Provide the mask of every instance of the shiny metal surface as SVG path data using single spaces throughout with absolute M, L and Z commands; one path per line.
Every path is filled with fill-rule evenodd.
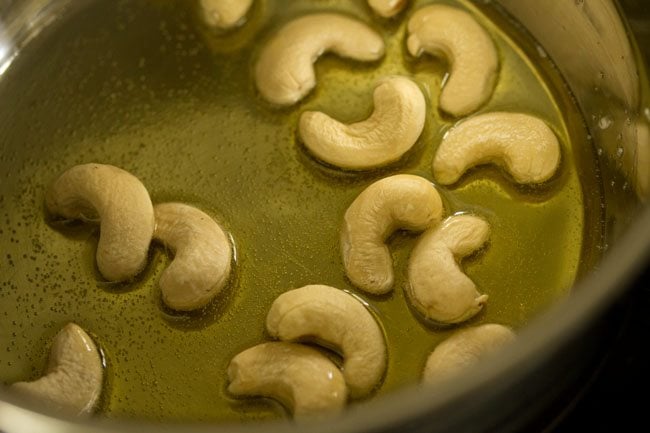
M 39 34 L 41 30 L 45 28 L 63 14 L 72 4 L 69 0 L 52 1 L 46 0 L 0 0 L 0 77 L 9 67 L 11 63 L 22 47 Z M 80 6 L 85 0 L 79 0 L 75 6 Z
M 641 201 L 645 201 L 650 193 L 650 140 L 649 129 L 650 113 L 647 84 L 647 71 L 631 38 L 630 30 L 622 19 L 618 5 L 610 0 L 580 1 L 570 2 L 559 0 L 540 2 L 509 0 L 501 0 L 503 7 L 528 29 L 555 63 L 567 81 L 581 108 L 600 158 L 605 196 L 608 204 L 607 220 L 628 220 L 635 210 L 629 208 L 629 190 L 634 190 Z M 609 234 L 615 237 L 621 232 L 616 228 Z
M 529 406 L 554 397 L 548 382 L 560 381 L 573 368 L 579 368 L 582 357 L 598 344 L 598 339 L 588 338 L 589 331 L 612 303 L 624 295 L 630 282 L 650 263 L 650 206 L 641 204 L 650 194 L 650 107 L 645 69 L 617 5 L 610 0 L 544 0 L 500 0 L 499 4 L 526 28 L 540 42 L 540 49 L 557 64 L 582 109 L 597 152 L 600 156 L 603 189 L 607 204 L 606 213 L 609 249 L 598 269 L 584 278 L 569 298 L 555 306 L 522 331 L 520 342 L 480 369 L 469 373 L 462 379 L 435 389 L 406 389 L 384 398 L 351 408 L 344 416 L 326 423 L 310 425 L 310 429 L 317 432 L 390 431 L 473 431 L 515 431 L 526 420 L 514 421 L 517 416 L 533 417 Z M 27 402 L 21 402 L 0 388 L 0 431 L 5 433 L 126 432 L 304 431 L 305 426 L 281 422 L 264 425 L 262 429 L 253 425 L 221 426 L 180 426 L 67 420 L 44 414 Z M 22 46 L 58 17 L 90 0 L 0 0 L 0 78 Z M 0 142 L 0 153 L 7 145 Z

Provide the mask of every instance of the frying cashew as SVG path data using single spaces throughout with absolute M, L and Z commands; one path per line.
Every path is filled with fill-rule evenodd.
M 487 324 L 458 331 L 446 340 L 439 344 L 429 356 L 426 363 L 423 374 L 423 383 L 434 383 L 455 375 L 464 369 L 474 364 L 484 357 L 494 352 L 515 339 L 515 335 L 510 328 L 497 324 Z
M 370 117 L 363 121 L 348 125 L 338 122 L 324 113 L 308 111 L 301 115 L 299 125 L 300 136 L 308 149 L 318 158 L 330 164 L 343 168 L 354 170 L 364 170 L 386 165 L 397 160 L 412 147 L 420 135 L 424 126 L 426 110 L 426 103 L 423 95 L 418 86 L 408 78 L 397 76 L 382 78 L 375 88 L 373 96 L 375 108 Z
M 344 15 L 332 13 L 319 13 L 300 17 L 290 22 L 280 29 L 263 48 L 255 67 L 255 81 L 258 89 L 263 97 L 270 102 L 279 105 L 291 105 L 297 102 L 310 92 L 316 84 L 313 64 L 324 52 L 333 52 L 340 56 L 361 61 L 375 61 L 384 55 L 384 42 L 380 35 L 362 22 Z
M 372 8 L 374 12 L 383 17 L 389 18 L 399 13 L 404 7 L 407 3 L 407 0 L 368 0 L 368 5 Z
M 266 326 L 270 335 L 281 340 L 292 341 L 311 339 L 340 351 L 344 357 L 343 373 L 352 397 L 359 397 L 370 393 L 381 380 L 386 369 L 387 353 L 384 336 L 377 322 L 363 304 L 352 296 L 341 290 L 323 285 L 310 285 L 286 292 L 278 297 L 271 306 L 266 321 Z
M 476 116 L 461 122 L 448 131 L 441 142 L 433 162 L 433 169 L 436 179 L 443 184 L 451 184 L 457 181 L 468 168 L 481 164 L 495 163 L 506 169 L 518 183 L 526 184 L 546 182 L 557 171 L 560 161 L 560 145 L 554 133 L 542 120 L 526 114 L 499 112 L 493 112 Z
M 153 236 L 174 252 L 175 256 L 172 262 L 162 274 L 159 282 L 164 302 L 172 309 L 187 311 L 203 307 L 223 289 L 230 275 L 232 256 L 232 249 L 229 239 L 217 222 L 199 209 L 180 203 L 165 203 L 154 206 L 156 225 Z
M 457 117 L 466 115 L 476 110 L 489 99 L 495 86 L 499 63 L 496 48 L 490 36 L 475 20 L 470 14 L 457 8 L 435 3 L 418 10 L 408 21 L 408 32 L 407 47 L 411 55 L 418 57 L 424 52 L 445 57 L 449 63 L 450 70 L 448 79 L 442 90 L 439 103 L 442 110 Z
M 409 277 L 406 293 L 412 304 L 425 318 L 441 323 L 458 323 L 467 320 L 479 312 L 487 301 L 488 296 L 479 294 L 473 281 L 462 272 L 455 258 L 469 255 L 486 243 L 489 237 L 490 229 L 488 223 L 479 217 L 468 215 L 456 215 L 447 218 L 439 227 L 432 228 L 422 234 L 411 254 L 408 271 Z
M 91 338 L 77 324 L 70 323 L 61 329 L 54 339 L 50 352 L 47 370 L 45 375 L 35 381 L 14 383 L 11 388 L 19 394 L 31 399 L 41 402 L 52 409 L 76 415 L 84 415 L 92 412 L 100 396 L 102 388 L 103 374 L 102 360 L 96 347 Z
M 134 175 L 114 166 L 90 163 L 72 167 L 63 173 L 50 187 L 46 194 L 46 208 L 50 213 L 67 219 L 100 220 L 100 237 L 96 254 L 96 260 L 100 272 L 108 281 L 124 281 L 132 278 L 142 270 L 146 264 L 148 250 L 154 229 L 154 219 L 153 206 L 146 188 Z
M 346 211 L 340 237 L 343 262 L 348 278 L 360 289 L 373 294 L 384 294 L 391 290 L 394 280 L 391 254 L 384 241 L 398 228 L 414 231 L 425 230 L 441 219 L 443 209 L 441 198 L 432 183 L 422 177 L 411 175 L 395 175 L 378 181 L 372 184 L 359 195 Z
M 203 15 L 203 19 L 206 24 L 211 27 L 215 27 L 224 30 L 230 29 L 242 24 L 246 15 L 254 0 L 200 0 L 200 4 Z
M 227 391 L 237 396 L 261 396 L 276 399 L 293 412 L 294 417 L 309 417 L 340 412 L 347 401 L 347 390 L 343 376 L 335 364 L 317 350 L 304 345 L 282 342 L 274 342 L 257 345 L 241 352 L 232 359 L 227 370 L 230 383 Z

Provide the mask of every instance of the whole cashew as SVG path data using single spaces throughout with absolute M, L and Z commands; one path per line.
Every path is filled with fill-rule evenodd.
M 313 339 L 317 342 L 341 351 L 344 360 L 343 373 L 352 397 L 360 397 L 370 393 L 381 380 L 386 370 L 387 352 L 383 333 L 373 316 L 359 300 L 341 290 L 323 285 L 310 285 L 283 293 L 274 301 L 267 315 L 266 324 L 267 330 L 272 337 L 287 341 L 295 341 Z
M 458 323 L 467 320 L 479 312 L 487 301 L 488 296 L 479 294 L 473 281 L 463 273 L 454 257 L 463 257 L 474 252 L 488 241 L 490 230 L 488 223 L 479 217 L 468 215 L 456 215 L 447 218 L 440 226 L 428 230 L 422 234 L 411 254 L 408 271 L 409 283 L 406 288 L 406 294 L 413 306 L 426 318 L 441 323 Z
M 383 17 L 389 18 L 397 14 L 404 8 L 407 3 L 407 0 L 368 0 L 368 5 L 372 8 L 374 12 Z
M 398 228 L 414 231 L 425 230 L 441 219 L 443 208 L 441 198 L 432 183 L 422 177 L 402 174 L 384 178 L 370 185 L 356 198 L 345 213 L 340 239 L 342 257 L 347 276 L 355 286 L 372 294 L 383 294 L 391 291 L 394 280 L 394 275 L 391 254 L 384 241 Z
M 146 188 L 134 175 L 114 166 L 90 163 L 75 166 L 67 170 L 50 186 L 45 198 L 46 208 L 50 213 L 67 219 L 100 220 L 100 237 L 97 249 L 96 258 L 99 271 L 108 281 L 124 281 L 132 278 L 142 270 L 146 264 L 149 245 L 151 241 L 154 228 L 154 219 L 153 206 Z
M 332 13 L 317 13 L 298 18 L 290 22 L 278 31 L 262 49 L 261 54 L 255 66 L 255 81 L 258 89 L 263 97 L 270 102 L 279 105 L 290 105 L 299 101 L 314 88 L 316 81 L 313 64 L 324 52 L 333 52 L 340 56 L 361 61 L 375 61 L 384 55 L 384 43 L 382 37 L 362 22 L 344 15 Z
M 237 396 L 262 396 L 276 399 L 292 411 L 295 417 L 308 417 L 339 412 L 345 405 L 347 398 L 346 384 L 342 374 L 333 362 L 316 350 L 305 345 L 281 342 L 273 342 L 258 345 L 241 352 L 231 360 L 227 371 L 230 383 L 227 391 Z
M 70 323 L 61 329 L 54 339 L 50 352 L 47 370 L 44 376 L 32 382 L 17 382 L 10 386 L 17 393 L 31 399 L 41 402 L 52 409 L 74 415 L 83 415 L 91 413 L 95 407 L 102 391 L 103 372 L 102 361 L 94 343 L 84 330 L 74 323 Z
M 153 236 L 174 252 L 175 256 L 172 262 L 162 274 L 159 281 L 164 302 L 172 309 L 187 311 L 203 307 L 224 288 L 230 274 L 232 257 L 232 249 L 229 239 L 217 222 L 199 209 L 180 203 L 165 203 L 154 206 L 156 225 Z
M 225 30 L 233 28 L 240 25 L 243 21 L 254 0 L 200 0 L 200 4 L 203 15 L 204 22 L 209 26 Z
M 443 88 L 440 97 L 440 109 L 454 116 L 464 116 L 474 111 L 487 101 L 491 95 L 495 86 L 499 63 L 496 48 L 490 36 L 475 20 L 470 14 L 460 9 L 441 4 L 435 4 L 421 8 L 408 21 L 408 32 L 407 47 L 411 55 L 418 57 L 424 52 L 445 57 L 450 64 L 449 78 Z
M 381 78 L 374 90 L 374 110 L 370 117 L 363 121 L 348 125 L 338 122 L 324 113 L 308 111 L 301 115 L 299 125 L 299 133 L 308 150 L 321 160 L 338 167 L 354 170 L 365 170 L 385 165 L 397 160 L 412 147 L 420 135 L 424 126 L 426 110 L 425 98 L 417 85 L 409 79 L 401 76 Z
M 526 114 L 499 112 L 494 112 L 476 116 L 460 122 L 446 133 L 438 149 L 433 162 L 434 175 L 441 184 L 451 184 L 457 181 L 468 168 L 481 164 L 495 163 L 506 169 L 518 183 L 526 184 L 546 182 L 557 170 L 560 163 L 560 145 L 554 133 L 542 120 Z
M 455 375 L 464 369 L 475 364 L 482 358 L 494 352 L 515 339 L 515 335 L 510 328 L 497 324 L 487 324 L 458 331 L 437 346 L 427 359 L 423 374 L 423 383 L 434 383 Z

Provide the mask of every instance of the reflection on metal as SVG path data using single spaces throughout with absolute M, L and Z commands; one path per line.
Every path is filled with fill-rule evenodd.
M 547 0 L 540 2 L 513 0 L 501 0 L 500 3 L 530 31 L 557 63 L 567 79 L 577 93 L 585 94 L 594 91 L 597 87 L 602 91 L 620 99 L 627 107 L 639 107 L 639 78 L 632 49 L 626 29 L 613 2 L 609 0 L 572 1 L 560 0 Z
M 0 77 L 6 72 L 13 61 L 16 57 L 17 52 L 10 53 L 10 50 L 7 45 L 3 45 L 3 41 L 0 41 Z
M 637 123 L 637 146 L 636 157 L 637 181 L 637 194 L 643 199 L 647 200 L 650 196 L 650 125 L 646 119 L 640 119 Z
M 6 72 L 22 47 L 39 34 L 45 28 L 59 17 L 65 8 L 69 7 L 70 0 L 53 1 L 49 0 L 0 0 L 0 77 Z M 85 0 L 77 0 L 76 7 L 85 2 Z
M 0 22 L 0 76 L 2 76 L 6 70 L 7 70 L 15 56 L 11 54 L 12 49 L 12 45 L 9 39 L 5 38 L 6 32 L 5 28 L 2 22 Z
M 629 201 L 629 191 L 635 191 L 641 199 L 648 195 L 648 143 L 647 124 L 643 118 L 644 96 L 642 92 L 641 79 L 646 80 L 634 46 L 630 41 L 628 30 L 613 0 L 546 0 L 542 2 L 523 0 L 499 0 L 500 4 L 529 30 L 557 65 L 570 86 L 583 112 L 587 124 L 601 159 L 606 201 L 613 204 L 608 210 L 612 214 L 627 213 L 624 197 Z

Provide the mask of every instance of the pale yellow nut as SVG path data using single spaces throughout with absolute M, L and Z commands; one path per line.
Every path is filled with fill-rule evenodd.
M 346 211 L 341 231 L 340 242 L 343 262 L 346 274 L 354 285 L 371 294 L 383 294 L 391 291 L 394 281 L 394 274 L 391 254 L 384 241 L 398 229 L 417 231 L 425 230 L 441 220 L 443 209 L 441 198 L 431 182 L 421 177 L 412 175 L 395 175 L 380 180 L 367 187 L 354 201 Z
M 492 163 L 504 168 L 519 184 L 534 184 L 541 183 L 551 178 L 556 172 L 560 164 L 561 155 L 559 142 L 552 130 L 541 120 L 531 115 L 505 112 L 494 112 L 475 116 L 460 122 L 446 133 L 436 152 L 433 163 L 434 176 L 439 183 L 447 185 L 455 183 L 469 168 L 479 165 Z
M 411 55 L 418 57 L 426 52 L 435 56 L 443 56 L 449 63 L 449 76 L 442 90 L 439 103 L 442 110 L 454 116 L 460 117 L 475 111 L 489 99 L 494 89 L 499 65 L 497 50 L 490 36 L 470 14 L 458 8 L 440 4 L 434 4 L 422 8 L 413 14 L 408 23 L 408 31 L 407 48 Z
M 11 389 L 19 394 L 42 404 L 53 410 L 73 415 L 83 415 L 91 413 L 95 407 L 101 394 L 103 378 L 103 367 L 99 352 L 92 340 L 82 328 L 72 322 L 61 329 L 54 339 L 50 352 L 47 370 L 41 378 L 31 382 L 18 382 L 11 385 Z
M 408 267 L 409 282 L 406 288 L 407 297 L 416 310 L 429 320 L 441 323 L 459 323 L 469 319 L 479 312 L 487 301 L 488 296 L 479 294 L 474 283 L 460 268 L 456 260 L 473 253 L 483 246 L 488 240 L 490 231 L 489 224 L 481 218 L 471 215 L 457 215 L 446 218 L 440 226 L 432 228 L 422 234 L 411 254 Z
M 376 61 L 384 55 L 384 43 L 382 37 L 363 22 L 341 14 L 329 13 L 316 13 L 295 19 L 284 26 L 263 46 L 259 57 L 255 65 L 255 83 L 262 97 L 272 103 L 280 105 L 291 105 L 299 101 L 311 91 L 317 83 L 313 63 L 324 53 L 331 52 L 343 57 L 361 61 Z
M 424 127 L 426 108 L 425 98 L 417 85 L 407 77 L 391 76 L 380 79 L 373 93 L 374 110 L 370 117 L 362 121 L 348 125 L 340 122 L 321 112 L 306 111 L 301 115 L 299 123 L 300 136 L 306 147 L 317 158 L 327 163 L 341 168 L 353 170 L 365 170 L 387 165 L 399 159 L 415 144 Z
M 153 207 L 148 192 L 140 180 L 126 171 L 110 165 L 90 163 L 72 167 L 63 173 L 48 189 L 45 198 L 46 208 L 51 214 L 65 218 L 100 222 L 100 235 L 96 255 L 97 266 L 102 275 L 109 281 L 125 281 L 133 278 L 144 268 L 147 262 L 149 245 L 151 241 L 154 228 L 154 218 Z
M 515 340 L 515 334 L 510 328 L 497 324 L 486 324 L 458 331 L 437 346 L 427 359 L 422 380 L 426 383 L 434 383 L 457 375 L 465 369 L 474 365 L 483 358 Z
M 258 345 L 241 352 L 232 359 L 227 370 L 229 381 L 228 391 L 235 396 L 261 396 L 275 399 L 293 412 L 294 417 L 300 418 L 321 416 L 340 412 L 344 408 L 347 398 L 347 389 L 343 376 L 335 364 L 317 350 L 303 345 L 283 342 L 272 342 Z
M 156 225 L 153 237 L 170 249 L 174 256 L 172 262 L 162 273 L 159 283 L 162 293 L 163 301 L 172 309 L 186 311 L 198 309 L 208 304 L 225 286 L 230 275 L 232 258 L 232 248 L 229 238 L 217 222 L 208 215 L 197 208 L 180 203 L 164 203 L 154 206 Z
M 266 318 L 266 328 L 271 336 L 286 341 L 313 341 L 341 352 L 344 361 L 343 373 L 352 397 L 360 397 L 369 394 L 381 381 L 386 371 L 387 359 L 387 352 L 384 335 L 379 325 L 367 308 L 358 299 L 343 291 L 326 285 L 309 285 L 298 289 L 291 290 L 282 294 L 273 303 Z
M 254 0 L 199 0 L 203 19 L 208 26 L 226 30 L 239 26 L 244 22 L 245 17 Z
M 405 7 L 408 2 L 407 0 L 368 0 L 369 5 L 375 13 L 385 18 L 390 18 L 397 14 Z

